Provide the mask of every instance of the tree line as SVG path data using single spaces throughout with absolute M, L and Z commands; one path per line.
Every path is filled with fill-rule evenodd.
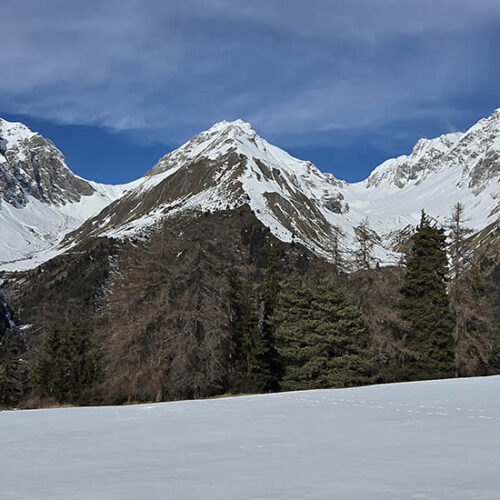
M 105 313 L 121 320 L 91 326 L 72 321 L 45 332 L 42 349 L 31 367 L 22 359 L 22 340 L 11 332 L 4 333 L 0 347 L 0 405 L 13 406 L 29 391 L 38 397 L 59 403 L 90 404 L 205 397 L 225 393 L 259 393 L 273 391 L 355 386 L 364 384 L 498 373 L 500 366 L 498 355 L 499 339 L 494 323 L 489 286 L 468 243 L 469 234 L 461 203 L 454 206 L 447 228 L 441 228 L 424 213 L 411 239 L 400 272 L 400 282 L 390 281 L 387 311 L 371 298 L 363 302 L 362 279 L 367 279 L 367 298 L 385 277 L 383 269 L 373 269 L 373 242 L 367 220 L 356 231 L 360 247 L 355 253 L 358 273 L 342 273 L 345 255 L 342 249 L 342 231 L 335 230 L 332 245 L 335 273 L 301 273 L 284 267 L 283 250 L 272 246 L 263 269 L 230 265 L 228 276 L 220 276 L 222 253 L 218 262 L 219 248 L 192 247 L 181 269 L 166 252 L 163 237 L 117 280 Z

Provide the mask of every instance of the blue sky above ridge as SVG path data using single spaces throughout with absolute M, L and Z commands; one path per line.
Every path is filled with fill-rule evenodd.
M 324 170 L 351 181 L 363 179 L 381 160 L 408 152 L 419 138 L 465 129 L 500 106 L 499 60 L 495 51 L 500 42 L 500 2 L 493 0 L 377 0 L 311 0 L 307 3 L 299 0 L 185 0 L 178 2 L 123 0 L 79 3 L 60 0 L 4 0 L 0 5 L 0 117 L 21 121 L 52 139 L 65 154 L 72 169 L 86 177 L 105 182 L 124 182 L 142 175 L 162 155 L 217 121 L 241 118 L 250 122 L 259 134 L 298 157 L 311 160 Z

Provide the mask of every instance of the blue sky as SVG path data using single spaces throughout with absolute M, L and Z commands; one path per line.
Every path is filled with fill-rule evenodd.
M 352 181 L 362 179 L 383 159 L 409 152 L 417 139 L 465 129 L 500 106 L 500 57 L 500 2 L 493 0 L 209 0 L 147 1 L 132 0 L 75 2 L 63 0 L 1 0 L 0 5 L 0 117 L 21 121 L 51 138 L 64 153 L 71 168 L 82 176 L 105 182 L 124 182 L 142 175 L 162 155 L 219 120 L 242 118 L 251 122 L 259 134 L 297 156 L 314 162 L 323 170 Z

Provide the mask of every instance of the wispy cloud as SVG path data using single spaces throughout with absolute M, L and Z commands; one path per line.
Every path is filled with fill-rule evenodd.
M 294 138 L 305 143 L 364 133 L 370 128 L 387 133 L 395 123 L 428 120 L 440 121 L 445 126 L 462 123 L 469 110 L 463 110 L 475 89 L 500 102 L 495 76 L 500 66 L 496 56 L 500 18 L 500 3 L 495 0 L 377 0 L 313 0 L 306 2 L 299 0 L 188 0 L 173 2 L 135 0 L 71 2 L 60 0 L 4 0 L 0 5 L 0 113 L 21 113 L 61 123 L 90 124 L 134 133 L 147 140 L 169 143 L 179 141 L 218 120 L 242 117 L 251 120 L 259 131 L 285 142 Z

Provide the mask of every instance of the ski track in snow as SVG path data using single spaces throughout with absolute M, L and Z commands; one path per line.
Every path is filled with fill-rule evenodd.
M 0 498 L 5 499 L 217 499 L 377 499 L 498 499 L 500 490 L 500 376 L 386 385 L 340 390 L 320 390 L 234 398 L 116 407 L 102 407 L 0 412 Z

